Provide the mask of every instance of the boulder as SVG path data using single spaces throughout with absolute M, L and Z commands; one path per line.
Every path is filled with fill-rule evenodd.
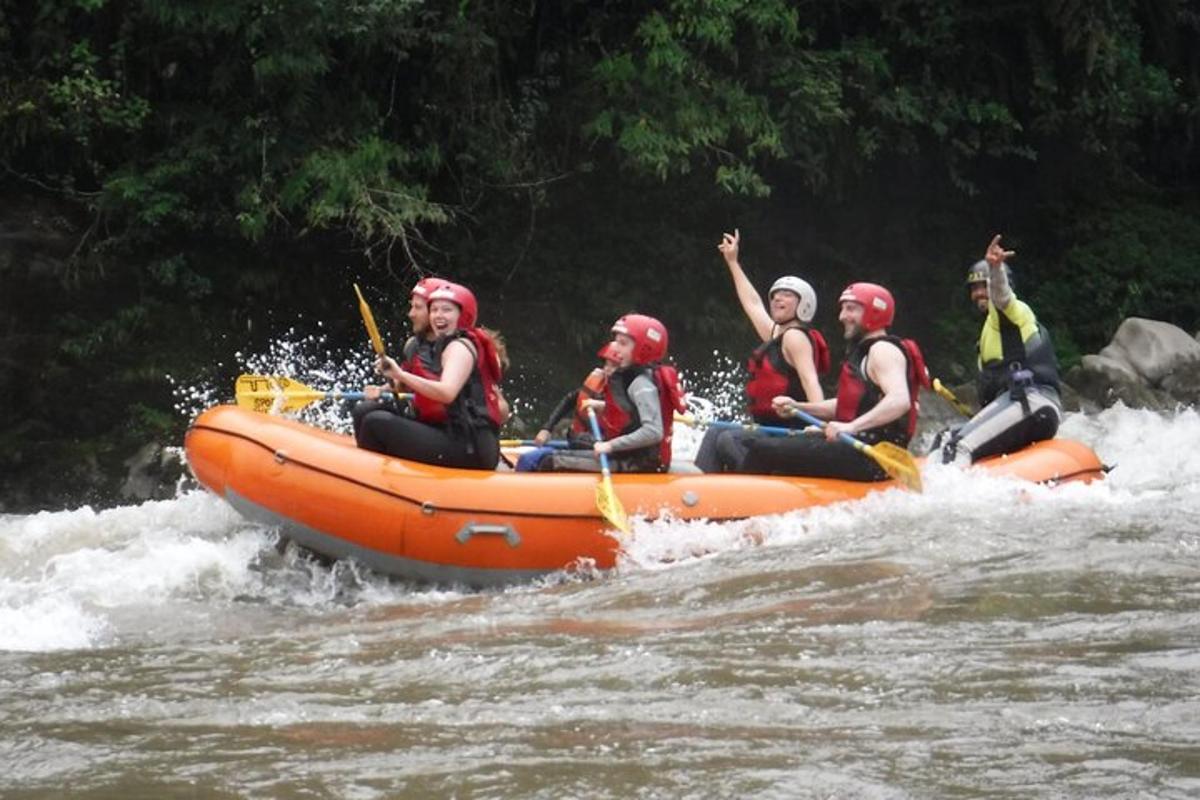
M 1110 343 L 1097 354 L 1084 356 L 1080 364 L 1064 376 L 1064 381 L 1078 391 L 1084 409 L 1089 410 L 1091 406 L 1108 407 L 1119 401 L 1130 407 L 1163 410 L 1173 409 L 1182 403 L 1192 405 L 1200 403 L 1200 341 L 1170 323 L 1138 318 L 1128 318 L 1122 322 Z
M 1189 361 L 1179 366 L 1161 381 L 1161 388 L 1178 402 L 1189 405 L 1200 406 L 1200 361 Z
M 1123 351 L 1109 346 L 1102 349 L 1100 354 L 1082 356 L 1081 365 L 1083 370 L 1095 373 L 1115 383 L 1146 383 L 1142 377 L 1122 356 Z
M 946 429 L 963 424 L 967 418 L 962 415 L 947 401 L 931 390 L 922 387 L 919 396 L 920 409 L 916 429 L 910 447 L 915 454 L 926 454 L 933 443 L 937 434 Z M 966 402 L 956 386 L 952 390 L 959 399 Z M 970 394 L 974 398 L 973 386 Z
M 922 387 L 919 394 L 920 411 L 918 418 L 918 426 L 913 438 L 920 438 L 927 433 L 934 435 L 945 428 L 962 424 L 966 418 L 955 409 L 951 404 L 931 390 Z M 958 391 L 954 390 L 956 395 L 962 398 Z
M 1189 362 L 1200 361 L 1200 343 L 1181 329 L 1169 323 L 1132 317 L 1123 321 L 1115 334 L 1111 343 L 1100 353 L 1120 361 L 1120 357 L 1151 386 L 1159 386 L 1166 377 Z
M 122 499 L 140 502 L 152 499 L 163 499 L 174 497 L 176 493 L 176 486 L 183 473 L 183 468 L 177 448 L 164 448 L 155 443 L 148 443 L 141 448 L 131 457 L 124 462 L 128 470 L 126 478 L 118 491 Z
M 1071 369 L 1064 377 L 1064 381 L 1078 393 L 1081 407 L 1085 410 L 1110 407 L 1119 401 L 1130 407 L 1160 410 L 1173 407 L 1176 402 L 1165 393 L 1151 388 L 1139 377 L 1130 378 L 1126 371 L 1113 367 L 1111 361 L 1101 356 L 1085 356 L 1081 364 Z
M 1074 412 L 1100 410 L 1097 408 L 1087 408 L 1088 405 L 1077 391 L 1068 383 L 1064 380 L 1060 380 L 1060 398 L 1064 412 Z

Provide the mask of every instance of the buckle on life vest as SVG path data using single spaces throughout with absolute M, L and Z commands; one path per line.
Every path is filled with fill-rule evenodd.
M 1031 412 L 1027 395 L 1028 390 L 1034 387 L 1034 377 L 1032 371 L 1024 368 L 1017 364 L 1013 364 L 1009 376 L 1009 387 L 1010 397 L 1021 404 L 1023 412 L 1027 415 Z

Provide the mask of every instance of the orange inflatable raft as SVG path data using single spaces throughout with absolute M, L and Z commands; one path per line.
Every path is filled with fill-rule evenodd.
M 612 568 L 620 543 L 595 508 L 597 474 L 487 472 L 446 468 L 401 460 L 356 448 L 353 438 L 232 406 L 217 406 L 200 414 L 185 437 L 188 462 L 197 479 L 252 521 L 279 526 L 284 536 L 317 553 L 332 558 L 352 558 L 381 573 L 417 581 L 484 587 L 524 582 L 560 570 L 585 567 Z M 670 515 L 679 519 L 734 520 L 861 498 L 868 493 L 894 487 L 894 482 L 865 483 L 831 479 L 694 473 L 686 474 L 617 474 L 613 479 L 617 495 L 630 515 Z M 995 472 L 1038 482 L 1090 481 L 1102 476 L 1105 469 L 1092 450 L 1079 442 L 1057 439 L 1032 445 L 1016 454 L 980 463 Z

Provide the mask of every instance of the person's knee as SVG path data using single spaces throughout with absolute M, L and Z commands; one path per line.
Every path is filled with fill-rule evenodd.
M 1038 441 L 1053 438 L 1056 434 L 1060 424 L 1060 416 L 1054 406 L 1046 406 L 1036 410 L 1032 416 L 1031 429 L 1034 441 Z
M 368 412 L 362 419 L 357 438 L 361 447 L 378 452 L 387 452 L 387 444 L 392 427 L 395 422 L 395 415 L 383 410 L 376 409 Z

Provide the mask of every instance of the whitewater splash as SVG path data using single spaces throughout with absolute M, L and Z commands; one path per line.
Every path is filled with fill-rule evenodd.
M 667 569 L 689 559 L 710 558 L 727 552 L 770 545 L 804 545 L 815 557 L 844 558 L 857 539 L 871 546 L 880 528 L 907 530 L 909 544 L 942 550 L 947 542 L 937 540 L 945 526 L 928 524 L 930 520 L 950 521 L 963 531 L 987 532 L 1000 520 L 1003 531 L 1021 524 L 1043 530 L 1045 521 L 1061 518 L 1075 525 L 1119 508 L 1131 513 L 1143 506 L 1151 508 L 1171 492 L 1173 508 L 1182 503 L 1200 513 L 1200 416 L 1191 408 L 1169 415 L 1117 406 L 1095 415 L 1068 414 L 1059 434 L 1091 445 L 1105 464 L 1113 468 L 1106 480 L 1089 486 L 1073 484 L 1053 488 L 939 464 L 927 464 L 923 472 L 924 493 L 917 495 L 897 489 L 871 495 L 860 501 L 723 524 L 694 521 L 635 519 L 634 537 L 625 546 L 624 568 Z M 694 453 L 702 433 L 685 429 L 679 433 L 685 453 Z M 978 536 L 964 546 L 972 552 L 979 542 Z M 904 552 L 886 554 L 903 558 Z
M 236 373 L 290 377 L 324 392 L 360 391 L 367 383 L 380 383 L 380 379 L 372 373 L 373 357 L 358 350 L 329 347 L 327 335 L 323 331 L 302 335 L 294 328 L 271 342 L 265 352 L 255 353 L 235 352 Z M 205 379 L 184 381 L 176 376 L 167 375 L 175 397 L 174 410 L 187 421 L 194 419 L 200 412 L 216 404 L 233 402 L 234 388 L 232 379 L 223 385 Z M 304 423 L 346 434 L 351 428 L 350 416 L 344 404 L 336 402 L 316 402 L 302 409 L 297 416 Z M 324 327 L 318 320 L 315 327 Z M 224 372 L 224 364 L 218 366 Z
M 384 577 L 372 575 L 347 562 L 325 567 L 290 550 L 285 557 L 277 554 L 275 531 L 246 522 L 222 500 L 204 491 L 190 491 L 179 498 L 99 511 L 88 508 L 0 518 L 0 650 L 45 651 L 100 647 L 143 636 L 186 638 L 192 628 L 206 629 L 211 608 L 240 604 L 248 615 L 255 605 L 319 608 L 391 602 L 411 590 Z

